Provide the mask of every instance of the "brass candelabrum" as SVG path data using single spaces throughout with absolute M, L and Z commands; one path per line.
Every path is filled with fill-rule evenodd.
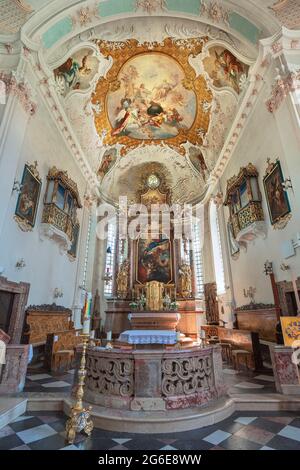
M 87 372 L 86 369 L 86 354 L 87 348 L 89 341 L 89 333 L 81 335 L 83 343 L 83 347 L 79 371 L 78 372 L 78 386 L 76 392 L 76 400 L 74 405 L 71 409 L 70 417 L 67 421 L 66 426 L 66 438 L 69 444 L 73 444 L 77 433 L 84 431 L 89 437 L 91 434 L 94 426 L 90 416 L 91 414 L 92 407 L 86 408 L 83 407 L 84 385 Z

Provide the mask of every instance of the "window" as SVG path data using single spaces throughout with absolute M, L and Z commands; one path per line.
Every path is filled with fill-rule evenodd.
M 204 286 L 203 269 L 202 246 L 201 234 L 200 223 L 198 220 L 193 226 L 193 244 L 194 266 L 195 270 L 196 290 L 196 297 L 204 297 Z
M 116 227 L 115 222 L 108 222 L 107 235 L 106 261 L 105 267 L 104 280 L 104 293 L 106 297 L 111 297 L 113 292 L 114 265 L 115 257 L 116 233 Z
M 211 202 L 210 207 L 210 224 L 213 254 L 215 273 L 217 289 L 217 294 L 223 294 L 226 292 L 225 283 L 225 279 L 223 259 L 221 242 L 219 222 L 218 217 L 217 208 L 214 202 Z

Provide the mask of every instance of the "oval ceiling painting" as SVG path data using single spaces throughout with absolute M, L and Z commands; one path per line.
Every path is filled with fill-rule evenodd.
M 112 129 L 111 136 L 126 136 L 134 139 L 147 140 L 159 140 L 177 137 L 180 132 L 189 130 L 193 125 L 197 111 L 197 102 L 195 92 L 184 87 L 183 82 L 185 74 L 182 68 L 176 60 L 163 53 L 154 52 L 145 54 L 139 54 L 128 60 L 120 70 L 117 79 L 119 86 L 117 90 L 109 92 L 107 96 L 107 113 Z

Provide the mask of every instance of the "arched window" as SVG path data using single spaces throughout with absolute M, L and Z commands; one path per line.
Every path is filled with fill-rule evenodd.
M 107 297 L 111 297 L 113 292 L 113 281 L 115 269 L 115 258 L 116 236 L 116 226 L 115 221 L 108 221 L 107 236 L 106 259 L 105 267 L 104 280 L 104 295 Z
M 202 248 L 201 231 L 201 225 L 200 227 L 201 222 L 197 220 L 193 226 L 193 249 L 194 267 L 195 271 L 196 289 L 196 296 L 200 298 L 204 297 L 204 289 L 203 266 Z
M 218 216 L 217 208 L 215 203 L 211 201 L 210 208 L 210 224 L 214 264 L 216 281 L 217 289 L 217 294 L 223 294 L 226 292 L 225 283 L 225 277 L 223 259 L 221 242 L 220 231 Z

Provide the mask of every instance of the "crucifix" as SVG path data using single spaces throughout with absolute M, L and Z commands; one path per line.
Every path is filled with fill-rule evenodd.
M 280 301 L 279 296 L 278 290 L 273 270 L 273 263 L 267 260 L 264 265 L 264 272 L 266 275 L 270 277 L 275 307 L 276 311 L 277 321 L 280 321 L 281 313 Z
M 254 288 L 250 286 L 246 292 L 245 288 L 243 291 L 245 299 L 246 298 L 250 298 L 250 303 L 255 303 L 254 301 L 254 297 L 256 292 L 256 288 Z

